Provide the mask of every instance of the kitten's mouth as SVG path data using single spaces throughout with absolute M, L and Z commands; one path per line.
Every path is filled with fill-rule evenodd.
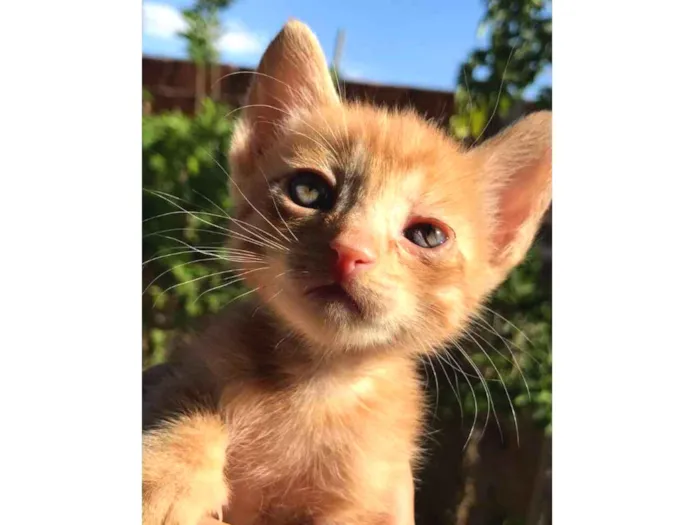
M 363 313 L 359 304 L 343 286 L 337 283 L 333 283 L 315 287 L 307 291 L 304 295 L 311 297 L 316 300 L 323 303 L 340 304 L 352 312 L 359 315 Z

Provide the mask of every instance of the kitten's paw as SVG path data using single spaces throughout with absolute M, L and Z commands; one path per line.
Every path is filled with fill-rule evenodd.
M 144 501 L 143 525 L 197 525 L 206 518 L 213 518 L 222 523 L 223 515 L 223 506 L 220 499 L 210 496 L 208 500 L 202 500 L 203 493 L 198 492 L 190 494 L 182 493 L 169 501 L 163 498 L 153 499 L 148 502 Z
M 229 491 L 225 473 L 228 434 L 221 420 L 216 415 L 191 415 L 169 423 L 159 429 L 147 432 L 143 438 L 143 525 L 196 525 L 206 517 L 215 516 L 221 521 L 223 510 L 228 501 Z

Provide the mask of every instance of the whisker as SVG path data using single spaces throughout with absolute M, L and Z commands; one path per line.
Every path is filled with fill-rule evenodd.
M 268 223 L 285 241 L 290 242 L 290 239 L 286 237 L 281 230 L 280 230 L 263 214 L 254 206 L 243 192 L 237 183 L 233 179 L 230 175 L 223 167 L 213 156 L 209 155 L 211 158 L 228 178 L 230 182 L 234 185 L 241 195 L 250 206 L 254 210 L 260 215 L 260 217 Z
M 264 266 L 266 267 L 257 268 L 246 271 L 226 279 L 224 283 L 220 285 L 211 288 L 199 294 L 195 299 L 193 303 L 194 304 L 205 294 L 212 291 L 234 284 L 243 280 L 243 276 L 244 276 L 257 271 L 269 269 L 269 266 Z
M 273 242 L 277 243 L 282 240 L 275 236 L 271 233 L 259 227 L 236 218 L 230 216 L 226 211 L 213 201 L 204 195 L 197 191 L 193 190 L 194 192 L 201 196 L 212 204 L 225 214 L 228 219 L 238 225 L 243 225 L 251 227 L 268 236 Z M 252 232 L 249 233 L 253 234 Z
M 233 302 L 241 298 L 246 296 L 259 290 L 262 286 L 259 286 L 242 294 L 234 298 L 230 301 L 225 304 L 224 308 Z
M 486 306 L 482 306 L 481 308 L 499 318 L 505 322 L 520 333 L 525 339 L 529 343 L 534 346 L 532 342 L 522 330 L 509 320 L 494 310 Z
M 154 301 L 154 303 L 157 303 L 161 296 L 171 290 L 190 283 L 220 275 L 240 271 L 236 269 L 230 269 L 217 272 L 197 277 L 181 283 L 177 283 L 171 286 L 164 290 L 159 295 Z
M 437 414 L 437 412 L 439 405 L 439 384 L 437 374 L 431 359 L 427 359 L 429 360 L 427 361 L 430 366 L 433 373 L 433 376 L 435 380 L 436 394 L 436 400 L 434 409 L 433 418 L 435 418 Z
M 502 376 L 500 371 L 492 359 L 483 347 L 473 336 L 470 332 L 466 332 L 466 335 L 479 347 L 482 352 L 486 357 L 498 376 L 500 380 L 504 390 L 510 408 L 512 413 L 514 422 L 516 434 L 516 440 L 518 447 L 520 443 L 519 438 L 519 429 L 518 425 L 516 412 L 509 392 L 506 384 Z
M 260 246 L 283 251 L 288 249 L 277 242 L 266 239 L 261 236 L 242 227 L 239 223 L 244 223 L 237 219 L 233 219 L 226 215 L 224 216 L 210 212 L 193 212 L 184 208 L 171 200 L 170 197 L 181 200 L 177 197 L 155 190 L 145 190 L 165 200 L 180 210 L 179 212 L 170 212 L 154 217 L 155 218 L 161 217 L 170 214 L 184 213 L 210 226 L 226 232 L 231 236 Z M 201 218 L 197 214 L 223 218 L 238 225 L 260 241 L 256 241 L 240 233 L 216 224 Z M 146 220 L 151 220 L 152 218 Z
M 465 72 L 465 67 L 462 71 L 463 73 L 464 83 L 467 91 L 468 103 L 467 110 L 469 117 L 468 124 L 468 128 L 471 132 L 472 116 L 473 102 Z
M 165 235 L 161 235 L 159 236 L 183 245 L 193 251 L 201 254 L 207 256 L 213 256 L 218 258 L 223 261 L 232 262 L 237 262 L 237 257 L 235 256 L 223 257 L 212 252 L 208 251 L 202 250 L 195 246 L 193 246 L 177 238 Z M 257 262 L 255 261 L 250 261 L 250 258 L 247 256 L 240 256 L 243 261 Z
M 531 399 L 530 391 L 528 383 L 523 371 L 519 364 L 517 359 L 514 354 L 510 350 L 512 361 L 505 355 L 494 347 L 494 345 L 487 339 L 480 335 L 476 332 L 473 332 L 472 335 L 478 337 L 484 342 L 495 352 L 509 362 L 512 362 L 515 367 L 518 371 L 523 381 L 529 399 Z
M 515 47 L 512 47 L 508 58 L 505 66 L 496 101 L 493 112 L 479 135 L 475 141 L 475 143 L 478 143 L 479 139 L 483 136 L 495 115 L 498 109 L 498 105 L 500 101 L 501 94 L 504 86 L 506 72 L 511 59 L 515 50 Z
M 211 258 L 208 258 L 189 261 L 179 264 L 169 268 L 160 274 L 151 281 L 149 283 L 145 288 L 142 294 L 143 296 L 155 282 L 163 276 L 177 268 L 181 267 L 200 262 L 210 261 L 217 260 L 216 256 Z
M 435 354 L 437 358 L 438 363 L 442 369 L 448 382 L 448 384 L 453 391 L 456 397 L 460 411 L 460 420 L 463 425 L 463 408 L 460 396 L 457 387 L 453 386 L 448 374 L 442 363 L 442 359 L 439 353 Z
M 450 357 L 454 362 L 456 366 L 456 370 L 462 373 L 469 388 L 471 393 L 474 404 L 474 415 L 471 427 L 469 433 L 465 442 L 463 450 L 466 448 L 472 436 L 477 424 L 478 418 L 478 400 L 474 389 L 466 374 L 459 364 L 456 358 L 449 353 L 445 354 Z
M 197 249 L 214 253 L 218 252 L 224 254 L 246 258 L 252 260 L 262 261 L 266 259 L 265 256 L 251 251 L 228 247 L 229 246 L 213 245 L 196 245 Z M 144 265 L 150 262 L 161 258 L 189 253 L 198 253 L 192 250 L 176 252 L 162 255 L 158 255 L 143 263 Z M 173 230 L 163 230 L 154 234 L 166 238 L 168 237 L 162 234 Z M 182 250 L 179 246 L 175 247 L 168 247 L 171 249 Z M 164 250 L 159 250 L 160 252 Z
M 269 180 L 261 166 L 258 166 L 259 171 L 265 179 L 269 191 L 269 195 L 278 216 L 289 232 L 298 244 L 299 240 L 290 228 L 288 224 L 282 216 L 278 206 L 275 198 L 272 194 L 272 189 L 270 185 Z
M 540 366 L 543 365 L 542 361 L 536 357 L 533 353 L 521 347 L 511 340 L 506 338 L 502 335 L 482 317 L 472 319 L 476 324 L 475 326 L 483 329 L 499 338 L 504 344 L 515 361 L 516 358 L 513 349 L 514 348 L 521 354 L 526 356 Z
M 494 418 L 502 440 L 503 440 L 503 435 L 495 404 L 492 397 L 489 386 L 480 369 L 464 349 L 457 341 L 453 341 L 455 346 L 460 352 L 462 355 L 472 367 L 475 372 L 478 376 L 487 397 L 487 412 L 484 427 L 486 427 L 490 418 L 491 407 L 493 407 L 494 414 Z

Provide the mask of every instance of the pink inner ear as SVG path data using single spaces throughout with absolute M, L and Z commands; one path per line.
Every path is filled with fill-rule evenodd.
M 551 201 L 551 185 L 550 179 L 546 174 L 547 168 L 540 161 L 536 165 L 522 169 L 502 191 L 500 198 L 500 207 L 498 215 L 499 225 L 494 235 L 494 244 L 502 250 L 515 249 L 519 241 L 519 237 L 525 237 L 519 242 L 526 242 L 529 247 L 528 235 L 535 235 L 541 219 Z
M 496 223 L 492 236 L 494 250 L 492 258 L 493 265 L 507 272 L 524 258 L 531 245 L 538 230 L 543 216 L 549 207 L 552 198 L 551 179 L 551 114 L 546 111 L 530 115 L 482 146 L 482 153 L 487 160 L 484 165 L 492 194 L 495 198 L 495 207 L 494 214 Z

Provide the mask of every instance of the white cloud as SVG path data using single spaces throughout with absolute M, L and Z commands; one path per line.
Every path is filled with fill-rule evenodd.
M 259 54 L 264 50 L 267 40 L 264 36 L 250 30 L 237 21 L 227 23 L 225 31 L 218 43 L 218 48 L 220 52 L 240 56 L 251 56 Z
M 144 34 L 154 37 L 164 39 L 170 39 L 175 38 L 178 34 L 186 29 L 186 23 L 180 11 L 170 5 L 161 3 L 149 2 L 143 3 L 143 28 Z
M 187 25 L 180 11 L 171 5 L 155 2 L 144 2 L 143 7 L 143 26 L 144 34 L 156 38 L 167 40 L 177 38 L 178 34 L 186 30 Z M 232 21 L 224 22 L 224 31 L 217 45 L 218 50 L 223 54 L 239 57 L 254 57 L 260 55 L 265 47 L 267 40 L 265 36 L 250 30 L 239 21 Z
M 349 64 L 345 64 L 341 61 L 340 67 L 340 71 L 341 75 L 349 80 L 363 80 L 367 78 L 367 74 L 365 66 L 360 65 L 351 63 Z

